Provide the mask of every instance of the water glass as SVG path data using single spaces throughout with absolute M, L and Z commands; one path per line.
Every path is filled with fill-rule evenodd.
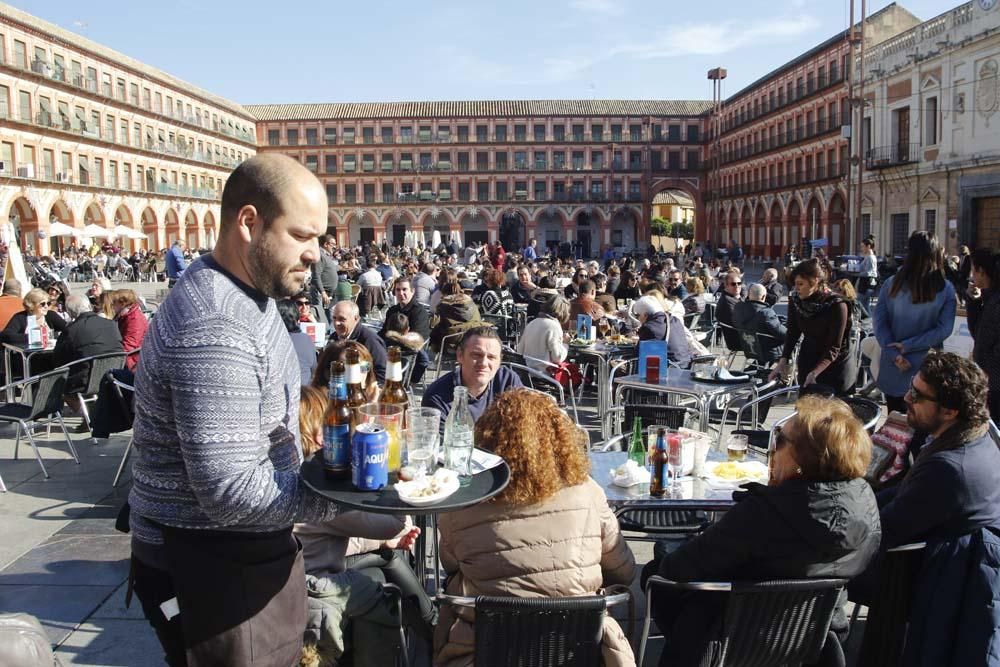
M 455 439 L 449 443 L 445 453 L 447 458 L 446 463 L 446 467 L 457 472 L 461 486 L 466 486 L 471 483 L 473 474 L 472 467 L 472 455 L 474 447 L 472 438 L 467 438 L 463 439 Z
M 441 412 L 434 408 L 412 408 L 406 411 L 406 422 L 405 441 L 409 465 L 430 475 L 435 468 L 440 447 L 440 426 Z

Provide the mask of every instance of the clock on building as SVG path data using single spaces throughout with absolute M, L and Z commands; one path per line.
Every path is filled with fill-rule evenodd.
M 998 4 L 998 0 L 978 0 L 978 3 L 982 10 L 987 11 L 991 10 Z

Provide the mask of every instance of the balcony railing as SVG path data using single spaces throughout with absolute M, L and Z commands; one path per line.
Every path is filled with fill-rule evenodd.
M 840 131 L 839 116 L 835 114 L 831 117 L 814 122 L 805 124 L 794 129 L 776 133 L 773 137 L 765 137 L 758 141 L 741 147 L 723 151 L 721 157 L 721 163 L 726 164 L 751 157 L 796 144 L 800 142 L 823 136 L 827 134 Z
M 797 86 L 788 97 L 779 97 L 772 106 L 769 99 L 727 120 L 722 123 L 722 133 L 727 133 L 737 129 L 760 118 L 790 106 L 805 98 L 815 95 L 845 82 L 845 77 L 840 72 L 833 74 L 820 76 L 815 79 L 815 86 L 811 89 L 804 86 Z
M 614 134 L 604 134 L 597 137 L 591 134 L 570 133 L 546 135 L 513 135 L 509 133 L 464 135 L 453 134 L 442 136 L 414 135 L 382 135 L 360 139 L 355 135 L 337 136 L 325 135 L 322 144 L 327 145 L 396 145 L 401 146 L 435 144 L 465 145 L 486 144 L 520 144 L 524 145 L 572 143 L 599 144 L 606 146 L 610 143 L 626 145 L 647 143 L 685 145 L 699 145 L 705 143 L 706 137 L 700 131 L 696 134 L 683 136 L 676 134 L 649 132 Z M 286 142 L 282 145 L 301 145 L 301 142 L 290 144 Z
M 919 161 L 920 157 L 920 145 L 915 143 L 902 143 L 870 149 L 866 152 L 865 159 L 866 169 L 872 170 L 889 168 Z
M 20 163 L 16 167 L 5 165 L 0 174 L 4 176 L 54 184 L 58 187 L 69 185 L 78 185 L 111 189 L 124 192 L 141 192 L 201 199 L 218 200 L 221 196 L 221 192 L 214 189 L 164 183 L 149 183 L 147 188 L 133 187 L 129 180 L 122 180 L 113 172 L 104 173 L 95 171 L 81 170 L 79 174 L 68 171 L 55 171 L 53 167 L 44 166 L 38 167 L 32 163 Z M 143 178 L 135 178 L 135 185 L 142 184 Z
M 808 184 L 845 177 L 847 172 L 845 165 L 838 162 L 830 164 L 821 164 L 812 169 L 792 172 L 770 177 L 745 182 L 740 184 L 719 188 L 707 195 L 706 200 L 753 194 L 795 186 Z

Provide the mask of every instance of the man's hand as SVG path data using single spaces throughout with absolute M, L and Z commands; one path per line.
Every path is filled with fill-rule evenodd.
M 772 370 L 768 377 L 769 382 L 774 380 L 783 381 L 787 368 L 787 361 L 783 358 L 781 358 Z
M 384 547 L 394 550 L 398 549 L 403 550 L 410 550 L 419 536 L 421 531 L 418 527 L 412 527 L 395 538 L 388 540 L 383 543 Z
M 817 383 L 817 375 L 814 370 L 806 375 L 804 380 L 803 385 L 804 386 L 812 385 Z
M 911 363 L 902 355 L 899 355 L 895 358 L 894 363 L 895 365 L 900 372 L 908 372 L 912 367 Z
M 324 306 L 328 306 L 331 301 L 331 298 L 328 294 L 324 293 L 321 296 L 322 302 Z

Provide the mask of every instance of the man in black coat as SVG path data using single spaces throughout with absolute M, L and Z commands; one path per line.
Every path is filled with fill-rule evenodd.
M 362 344 L 372 356 L 375 373 L 379 383 L 384 383 L 387 359 L 387 352 L 384 342 L 374 330 L 360 323 L 360 314 L 357 304 L 352 301 L 341 301 L 335 305 L 332 312 L 333 326 L 334 331 L 331 337 L 334 340 L 351 340 Z
M 392 314 L 399 312 L 408 318 L 410 330 L 420 335 L 425 341 L 429 339 L 431 327 L 430 325 L 431 317 L 429 309 L 423 304 L 414 299 L 414 290 L 411 278 L 399 278 L 394 284 L 393 290 L 397 303 L 387 310 L 385 322 L 389 321 Z M 429 364 L 429 358 L 425 349 L 421 349 L 415 356 L 411 384 L 419 382 Z M 382 339 L 386 340 L 386 325 L 384 324 L 379 334 Z
M 66 302 L 66 310 L 72 321 L 58 339 L 53 352 L 53 360 L 56 367 L 91 356 L 109 353 L 124 352 L 121 336 L 117 324 L 94 313 L 87 297 L 80 295 L 71 295 Z M 73 368 L 69 376 L 65 390 L 67 396 L 82 391 L 85 387 L 90 371 L 89 365 L 81 364 Z M 74 398 L 66 400 L 68 404 L 78 410 L 79 406 Z
M 763 335 L 757 337 L 762 358 L 758 360 L 761 364 L 772 364 L 780 357 L 786 336 L 786 328 L 780 321 L 774 310 L 766 303 L 767 291 L 763 284 L 755 284 L 750 287 L 747 301 L 737 302 L 733 310 L 733 323 L 736 328 Z
M 319 237 L 320 251 L 320 260 L 311 266 L 310 297 L 312 304 L 316 305 L 322 316 L 324 324 L 329 321 L 330 310 L 331 304 L 335 301 L 338 281 L 338 262 L 334 259 L 332 254 L 335 243 L 333 235 L 325 234 Z
M 784 296 L 786 291 L 783 285 L 779 282 L 777 269 L 769 268 L 764 271 L 760 284 L 764 286 L 766 290 L 765 302 L 772 307 Z
M 733 270 L 725 274 L 720 275 L 721 288 L 717 294 L 716 320 L 728 327 L 735 327 L 733 316 L 734 308 L 741 300 L 742 275 L 737 271 Z M 730 351 L 741 350 L 739 335 L 731 328 L 723 328 L 722 331 L 726 346 Z

